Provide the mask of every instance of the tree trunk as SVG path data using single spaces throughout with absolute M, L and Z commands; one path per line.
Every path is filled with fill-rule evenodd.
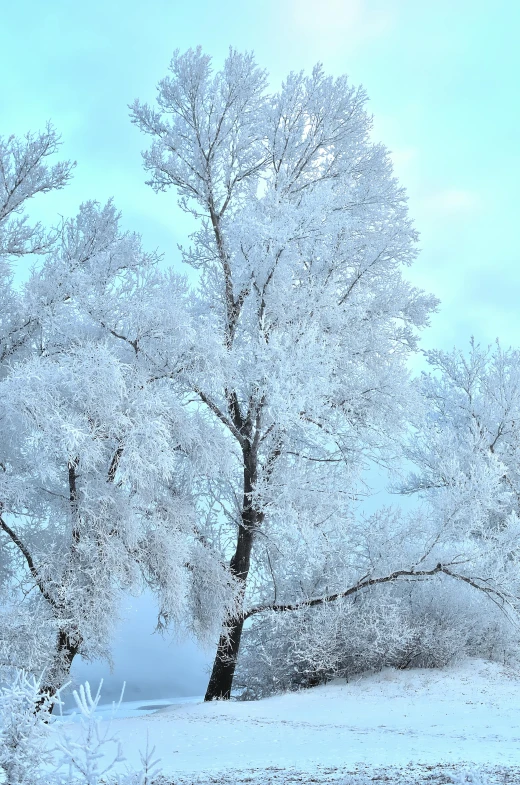
M 78 634 L 72 635 L 64 629 L 60 629 L 57 639 L 56 652 L 54 663 L 48 673 L 46 683 L 43 684 L 40 691 L 42 696 L 38 702 L 36 708 L 37 710 L 41 709 L 47 698 L 52 698 L 58 688 L 64 684 L 69 676 L 72 663 L 77 653 L 82 642 L 82 638 Z M 51 714 L 55 703 L 53 699 L 48 705 L 48 713 Z
M 230 698 L 244 620 L 242 618 L 229 620 L 226 624 L 226 629 L 222 634 L 219 641 L 216 655 L 204 700 L 209 701 L 216 699 L 226 699 Z
M 246 447 L 243 451 L 244 463 L 244 481 L 242 519 L 238 529 L 236 549 L 230 563 L 230 572 L 243 584 L 240 593 L 243 601 L 250 565 L 250 561 L 255 532 L 262 520 L 262 513 L 252 507 L 252 496 L 257 475 L 257 461 L 256 454 Z M 223 631 L 220 637 L 210 679 L 205 696 L 205 701 L 210 701 L 214 699 L 229 699 L 238 656 L 244 619 L 240 613 L 238 616 L 226 619 Z

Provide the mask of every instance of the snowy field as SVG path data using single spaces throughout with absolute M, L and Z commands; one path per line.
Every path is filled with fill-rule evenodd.
M 347 683 L 343 680 L 312 689 L 253 702 L 214 702 L 206 705 L 197 698 L 123 704 L 112 726 L 122 741 L 128 765 L 139 767 L 139 749 L 145 748 L 147 736 L 161 759 L 166 782 L 229 783 L 360 783 L 453 783 L 466 770 L 486 772 L 490 782 L 520 784 L 520 675 L 502 666 L 477 659 L 443 670 L 386 670 Z M 65 717 L 68 732 L 78 733 L 79 725 Z

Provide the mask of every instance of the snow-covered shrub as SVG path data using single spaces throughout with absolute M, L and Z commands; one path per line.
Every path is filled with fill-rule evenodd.
M 4 775 L 4 781 L 10 785 L 36 785 L 44 782 L 41 766 L 51 762 L 52 757 L 48 747 L 49 726 L 46 721 L 48 716 L 47 709 L 52 697 L 40 694 L 41 681 L 21 670 L 11 685 L 0 688 L 0 770 Z
M 483 593 L 476 591 L 470 586 L 441 578 L 427 583 L 402 584 L 393 588 L 399 600 L 400 612 L 411 635 L 407 645 L 403 645 L 398 656 L 385 663 L 399 668 L 414 667 L 439 668 L 469 656 L 476 656 L 498 661 L 519 661 L 519 648 L 515 628 L 506 614 L 501 612 Z
M 412 667 L 440 668 L 469 656 L 478 656 L 500 661 L 520 660 L 518 641 L 511 623 L 486 596 L 466 585 L 440 577 L 426 582 L 406 582 L 377 587 L 348 599 L 311 608 L 303 608 L 294 612 L 266 613 L 256 618 L 245 630 L 241 656 L 238 663 L 236 686 L 242 689 L 244 698 L 257 698 L 279 691 L 297 689 L 322 683 L 336 677 L 349 678 L 357 674 L 390 666 L 402 669 Z
M 367 670 L 380 668 L 387 658 L 395 659 L 402 646 L 411 640 L 411 631 L 404 626 L 398 603 L 371 602 L 371 595 L 359 596 L 356 601 L 346 600 L 336 604 L 331 603 L 315 608 L 305 608 L 292 613 L 270 613 L 257 620 L 245 631 L 242 651 L 237 670 L 237 686 L 245 688 L 244 697 L 256 698 L 278 691 L 316 685 L 337 676 L 348 676 Z
M 137 771 L 127 771 L 123 774 L 117 771 L 117 765 L 125 760 L 121 744 L 110 723 L 103 723 L 96 713 L 101 695 L 101 683 L 95 695 L 92 695 L 89 684 L 82 685 L 73 693 L 79 713 L 80 728 L 76 725 L 61 727 L 49 713 L 50 706 L 56 700 L 61 704 L 57 696 L 41 694 L 42 681 L 20 670 L 11 685 L 0 689 L 0 783 L 7 785 L 90 785 L 105 783 L 112 785 L 153 785 L 158 782 L 159 768 L 154 749 L 147 741 L 145 751 L 141 753 L 141 768 Z
M 66 781 L 72 785 L 99 785 L 108 781 L 116 785 L 153 785 L 159 773 L 159 760 L 155 758 L 155 748 L 150 748 L 147 740 L 145 753 L 141 753 L 141 770 L 136 772 L 128 772 L 124 775 L 117 775 L 115 771 L 117 765 L 125 760 L 121 743 L 111 726 L 111 722 L 103 723 L 96 713 L 101 696 L 102 680 L 96 693 L 93 697 L 88 681 L 72 693 L 80 714 L 81 730 L 79 734 L 64 730 L 60 732 L 54 752 L 58 753 L 57 770 L 67 769 L 68 777 Z
M 121 744 L 111 729 L 110 723 L 103 728 L 99 719 L 94 715 L 100 701 L 102 682 L 93 698 L 91 691 L 88 682 L 72 693 L 80 713 L 81 732 L 78 738 L 65 730 L 60 735 L 55 749 L 61 756 L 58 762 L 58 768 L 67 767 L 69 781 L 90 785 L 97 785 L 106 774 L 112 770 L 116 764 L 124 761 Z M 103 758 L 110 748 L 110 763 L 103 762 Z

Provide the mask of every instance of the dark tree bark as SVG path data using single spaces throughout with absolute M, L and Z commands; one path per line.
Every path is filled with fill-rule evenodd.
M 226 622 L 225 630 L 220 637 L 216 655 L 204 700 L 209 701 L 216 699 L 230 699 L 244 621 L 242 617 Z
M 240 526 L 238 527 L 236 549 L 230 563 L 230 571 L 242 584 L 241 593 L 242 601 L 245 593 L 247 579 L 250 567 L 251 554 L 256 531 L 262 520 L 262 512 L 253 508 L 252 498 L 257 475 L 257 458 L 256 451 L 245 445 L 243 449 L 244 466 L 243 500 Z M 230 698 L 244 621 L 244 616 L 241 612 L 238 616 L 226 619 L 223 631 L 220 637 L 210 679 L 205 696 L 205 701 Z

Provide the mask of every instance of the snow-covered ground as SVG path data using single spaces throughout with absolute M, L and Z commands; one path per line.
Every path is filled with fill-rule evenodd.
M 224 702 L 202 703 L 200 699 L 123 704 L 112 725 L 121 739 L 128 764 L 139 766 L 139 749 L 145 748 L 147 736 L 161 760 L 164 773 L 177 781 L 234 782 L 251 779 L 263 782 L 328 782 L 337 780 L 366 782 L 401 771 L 399 782 L 451 782 L 441 772 L 454 772 L 468 766 L 484 764 L 488 770 L 507 767 L 507 778 L 495 780 L 520 784 L 520 675 L 502 666 L 476 659 L 444 670 L 387 670 L 346 683 L 342 680 L 324 686 L 253 702 Z M 65 718 L 67 729 L 75 734 L 78 725 Z

